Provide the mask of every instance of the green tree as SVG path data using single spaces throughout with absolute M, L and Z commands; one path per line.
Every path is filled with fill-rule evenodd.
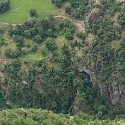
M 57 46 L 54 39 L 52 38 L 47 38 L 46 42 L 46 46 L 49 50 L 54 51 L 52 50 L 57 50 Z
M 37 12 L 35 8 L 31 8 L 29 11 L 29 13 L 31 17 L 35 17 L 37 14 Z
M 40 35 L 36 35 L 33 39 L 33 41 L 37 43 L 41 43 L 42 41 L 42 37 Z
M 31 34 L 30 30 L 25 30 L 24 33 L 23 33 L 26 38 L 31 38 Z

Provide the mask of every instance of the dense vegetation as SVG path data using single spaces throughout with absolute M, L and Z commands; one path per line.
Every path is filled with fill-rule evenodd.
M 93 1 L 87 0 L 81 0 L 77 1 L 73 0 L 52 0 L 52 1 L 57 7 L 61 7 L 65 1 L 66 3 L 64 6 L 66 14 L 67 12 L 70 16 L 71 15 L 76 18 L 79 19 L 84 19 L 85 14 L 91 11 L 92 9 L 95 5 L 93 4 L 96 3 L 92 0 Z
M 9 10 L 10 8 L 10 0 L 0 0 L 0 13 L 3 13 Z
M 78 1 L 70 0 L 68 1 L 64 4 L 65 8 L 65 12 L 71 15 L 75 18 L 84 20 L 85 24 L 85 31 L 84 36 L 88 36 L 90 36 L 87 34 L 91 34 L 93 39 L 89 42 L 86 37 L 85 42 L 85 48 L 81 48 L 83 52 L 82 61 L 85 66 L 90 67 L 96 72 L 97 76 L 97 79 L 100 79 L 100 82 L 104 83 L 108 83 L 110 78 L 114 76 L 113 81 L 118 83 L 124 85 L 125 79 L 123 78 L 124 74 L 124 53 L 124 39 L 125 29 L 124 31 L 125 23 L 125 9 L 123 1 L 109 0 L 101 0 L 97 2 L 93 1 L 83 0 Z M 119 75 L 118 77 L 116 71 L 119 71 Z
M 125 123 L 125 121 L 121 119 L 110 120 L 106 120 L 100 121 L 95 119 L 95 118 L 85 114 L 81 113 L 78 114 L 74 116 L 70 116 L 68 113 L 67 115 L 61 114 L 55 114 L 51 111 L 44 110 L 38 109 L 17 109 L 15 110 L 10 110 L 2 111 L 0 114 L 0 124 L 3 125 L 85 125 L 108 125 L 120 125 Z
M 0 83 L 1 87 L 0 86 L 1 98 L 1 109 L 7 108 L 20 107 L 24 106 L 30 108 L 32 107 L 53 110 L 56 113 L 68 113 L 75 114 L 80 111 L 93 115 L 97 113 L 97 117 L 102 118 L 107 118 L 108 116 L 113 117 L 119 117 L 119 114 L 124 114 L 124 112 L 119 105 L 113 107 L 105 101 L 105 97 L 101 97 L 98 86 L 96 85 L 93 86 L 88 75 L 85 73 L 79 73 L 77 69 L 76 64 L 74 60 L 76 58 L 74 46 L 77 46 L 77 42 L 68 41 L 69 43 L 65 43 L 61 45 L 56 42 L 56 38 L 63 36 L 68 40 L 72 40 L 75 33 L 75 26 L 68 20 L 56 20 L 53 18 L 43 20 L 35 20 L 35 19 L 27 21 L 23 25 L 18 25 L 16 29 L 9 28 L 8 32 L 10 36 L 12 36 L 13 40 L 16 45 L 16 49 L 14 50 L 10 49 L 6 49 L 5 56 L 8 58 L 15 59 L 10 62 L 4 65 L 1 70 L 4 74 L 4 78 L 0 79 Z M 23 62 L 21 59 L 22 57 L 32 53 L 37 53 L 37 51 L 41 51 L 41 57 L 31 60 L 25 59 Z M 32 42 L 29 44 L 26 43 L 25 39 L 32 39 Z M 44 59 L 38 59 L 42 57 Z M 6 92 L 6 87 L 8 89 Z
M 125 8 L 123 2 L 118 2 L 115 0 L 100 0 L 98 4 L 93 0 L 87 1 L 89 0 L 51 0 L 58 7 L 64 6 L 66 12 L 69 16 L 69 18 L 59 18 L 52 15 L 47 18 L 49 19 L 39 19 L 33 18 L 21 24 L 22 25 L 11 26 L 6 30 L 0 28 L 0 54 L 2 58 L 4 57 L 7 61 L 0 65 L 0 110 L 7 109 L 25 107 L 25 108 L 39 108 L 51 110 L 55 113 L 61 113 L 74 115 L 80 112 L 83 112 L 93 116 L 94 114 L 98 119 L 102 119 L 124 118 L 125 114 L 125 105 L 120 103 L 114 106 L 112 106 L 110 101 L 108 102 L 101 92 L 99 87 L 97 84 L 93 85 L 88 74 L 84 72 L 78 72 L 78 61 L 84 66 L 90 68 L 94 71 L 99 82 L 103 84 L 107 84 L 110 82 L 117 82 L 124 86 L 125 81 L 124 77 L 125 73 L 125 43 L 124 45 L 125 39 Z M 51 121 L 41 121 L 42 118 L 37 116 L 39 119 L 29 116 L 24 122 L 22 117 L 14 116 L 14 118 L 17 117 L 21 120 L 21 124 L 28 124 L 29 120 L 34 124 L 46 124 L 46 122 L 50 122 L 50 124 L 64 124 L 62 119 Z M 66 124 L 81 124 L 89 122 L 90 119 L 87 121 L 82 120 L 84 116 L 79 116 L 77 115 L 73 117 L 73 121 L 69 120 L 70 116 L 61 114 L 64 119 L 66 119 Z M 85 24 L 85 32 L 77 31 L 75 22 L 73 18 L 71 23 L 71 16 L 77 19 L 83 20 Z M 51 112 L 45 111 L 45 115 L 48 113 L 57 119 L 60 115 L 56 115 Z M 42 112 L 41 110 L 36 111 L 32 109 L 28 112 L 34 112 L 36 115 Z M 11 120 L 4 119 L 6 124 L 14 124 L 15 120 L 11 123 Z M 98 124 L 101 122 L 94 120 L 92 124 Z M 113 124 L 105 120 L 103 124 Z M 34 119 L 41 120 L 37 123 L 38 122 Z M 23 111 L 19 110 L 19 114 Z M 92 39 L 89 39 L 90 35 Z M 18 112 L 17 110 L 12 112 Z M 86 117 L 91 117 L 87 115 Z
M 98 105 L 103 105 L 107 106 L 103 98 L 101 97 L 97 86 L 92 86 L 89 77 L 86 73 L 78 73 L 76 66 L 72 59 L 74 55 L 71 47 L 64 44 L 60 46 L 56 44 L 56 39 L 60 34 L 65 36 L 68 39 L 73 37 L 71 37 L 75 32 L 75 27 L 70 21 L 66 20 L 63 21 L 59 20 L 32 20 L 24 22 L 24 24 L 20 25 L 15 29 L 9 29 L 9 34 L 12 36 L 17 48 L 15 50 L 7 49 L 5 52 L 5 57 L 10 58 L 16 59 L 9 63 L 5 64 L 3 68 L 6 77 L 0 80 L 1 86 L 1 95 L 3 99 L 2 103 L 10 101 L 9 108 L 13 108 L 14 106 L 19 107 L 23 106 L 28 107 L 40 107 L 44 109 L 50 109 L 57 113 L 63 112 L 64 113 L 68 113 L 75 114 L 77 111 L 74 110 L 74 105 L 77 105 L 80 109 L 78 110 L 84 110 L 84 112 L 88 112 L 89 114 L 94 113 L 98 113 Z M 39 59 L 33 60 L 26 60 L 23 62 L 18 58 L 28 54 L 37 52 L 40 48 L 41 54 L 45 59 L 40 60 Z M 32 44 L 27 45 L 24 38 L 33 39 Z M 82 104 L 86 108 L 84 109 L 80 106 L 81 100 L 84 105 Z M 6 91 L 4 89 L 5 85 L 6 86 L 10 90 Z M 76 100 L 74 99 L 78 96 Z M 14 104 L 16 100 L 16 105 Z M 91 111 L 88 110 L 91 109 Z M 5 106 L 7 105 L 2 105 Z

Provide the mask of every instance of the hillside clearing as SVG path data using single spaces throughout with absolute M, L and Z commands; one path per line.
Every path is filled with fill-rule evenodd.
M 32 8 L 36 8 L 37 12 L 37 17 L 40 18 L 46 18 L 51 14 L 56 14 L 57 12 L 55 7 L 54 6 L 53 4 L 52 6 L 51 0 L 28 0 L 30 1 L 24 0 L 18 1 L 14 0 L 10 0 L 11 4 L 11 7 L 9 11 L 4 14 L 1 14 L 0 17 L 0 22 L 9 23 L 21 23 L 29 18 L 30 18 L 29 11 Z

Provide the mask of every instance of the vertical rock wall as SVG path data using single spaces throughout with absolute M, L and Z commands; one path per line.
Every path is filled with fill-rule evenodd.
M 98 82 L 100 81 L 96 79 L 96 75 L 95 75 L 94 71 L 91 71 L 93 70 L 87 67 L 81 66 L 83 65 L 79 63 L 78 66 L 78 71 L 81 72 L 86 72 L 90 77 L 91 82 L 94 84 L 98 84 L 98 85 L 100 89 L 101 95 L 105 97 L 109 103 L 113 104 L 111 105 L 121 104 L 123 107 L 125 103 L 125 88 L 120 85 L 121 84 L 115 83 L 109 80 L 108 83 L 109 84 L 105 84 Z

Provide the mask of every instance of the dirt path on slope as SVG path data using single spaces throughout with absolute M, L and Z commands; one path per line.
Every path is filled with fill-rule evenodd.
M 73 19 L 68 15 L 66 14 L 64 10 L 60 8 L 59 10 L 58 8 L 58 15 L 53 17 L 57 19 L 62 19 L 62 20 L 66 19 L 69 20 L 76 26 L 77 30 L 79 30 L 81 32 L 85 32 L 85 25 L 84 21 L 80 21 L 80 20 Z M 7 28 L 11 25 L 13 29 L 14 28 L 15 29 L 17 24 L 10 24 L 8 23 L 0 22 L 0 27 L 3 28 Z M 20 7 L 15 8 L 17 9 L 25 4 L 28 4 L 27 3 L 26 1 L 24 4 L 19 6 Z M 18 25 L 22 25 L 20 24 L 18 24 Z M 28 1 L 29 2 L 32 0 Z
M 58 11 L 58 16 L 56 16 L 54 17 L 60 19 L 64 20 L 62 19 L 67 19 L 71 21 L 76 27 L 80 32 L 85 32 L 85 25 L 84 21 L 77 20 L 71 17 L 67 14 L 65 12 L 62 8 L 59 8 Z
M 76 27 L 80 32 L 85 32 L 85 26 L 84 21 L 83 21 L 72 19 L 66 16 L 62 15 L 57 15 L 59 16 L 54 16 L 55 19 L 60 19 L 65 20 L 66 19 L 71 21 Z M 11 27 L 15 29 L 17 24 L 12 24 L 0 22 L 0 27 L 3 28 L 9 28 L 7 27 L 11 26 L 13 26 Z M 20 24 L 19 24 L 17 25 L 22 25 Z
M 54 16 L 55 19 L 59 19 L 64 20 L 66 19 L 72 22 L 80 32 L 85 32 L 85 26 L 84 21 L 83 21 L 72 19 L 70 17 L 63 15 L 57 15 L 59 16 Z

